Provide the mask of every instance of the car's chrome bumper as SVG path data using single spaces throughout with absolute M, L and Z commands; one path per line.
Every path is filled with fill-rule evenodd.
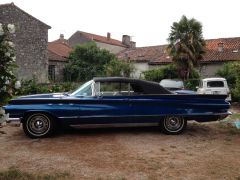
M 19 118 L 8 118 L 7 120 L 6 118 L 6 123 L 18 125 L 22 124 L 21 123 L 21 119 Z
M 219 120 L 225 119 L 226 117 L 233 114 L 233 113 L 229 111 L 226 113 L 222 114 L 219 116 Z

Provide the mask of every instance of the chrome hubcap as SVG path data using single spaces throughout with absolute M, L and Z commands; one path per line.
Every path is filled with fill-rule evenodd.
M 49 130 L 49 125 L 50 127 L 49 120 L 47 117 L 40 115 L 36 115 L 32 117 L 31 118 L 28 123 L 28 127 L 31 132 L 35 134 L 43 134 Z
M 176 131 L 180 128 L 181 128 L 183 122 L 182 118 L 178 117 L 169 117 L 165 119 L 165 126 L 166 126 L 168 130 L 172 131 Z

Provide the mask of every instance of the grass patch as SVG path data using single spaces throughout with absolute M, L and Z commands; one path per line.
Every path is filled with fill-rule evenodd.
M 240 113 L 235 113 L 230 116 L 228 117 L 231 119 L 240 119 Z
M 60 172 L 50 174 L 38 175 L 22 171 L 20 169 L 13 167 L 12 167 L 7 170 L 3 171 L 0 171 L 0 180 L 15 180 L 13 179 L 20 180 L 61 180 L 70 179 L 71 176 L 70 175 L 68 172 Z

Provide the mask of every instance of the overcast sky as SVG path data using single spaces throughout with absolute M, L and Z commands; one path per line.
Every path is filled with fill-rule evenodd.
M 239 10 L 240 4 L 240 0 L 164 0 L 166 1 L 158 0 L 14 0 L 10 1 L 4 0 L 0 0 L 0 4 L 13 2 L 22 9 L 44 22 L 52 27 L 49 31 L 49 41 L 59 38 L 60 32 L 64 34 L 65 38 L 69 38 L 74 32 L 78 30 L 105 36 L 109 31 L 111 33 L 111 37 L 116 39 L 121 40 L 123 33 L 132 36 L 132 40 L 136 42 L 138 47 L 165 44 L 169 34 L 171 25 L 175 21 L 179 21 L 182 15 L 185 15 L 189 18 L 194 18 L 201 22 L 203 26 L 203 34 L 205 39 L 227 37 L 235 37 L 240 36 L 240 15 Z

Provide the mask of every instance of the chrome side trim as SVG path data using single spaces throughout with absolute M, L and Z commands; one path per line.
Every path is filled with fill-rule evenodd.
M 75 116 L 63 117 L 59 117 L 57 118 L 63 119 L 82 118 L 103 118 L 107 117 L 112 118 L 116 117 L 114 118 L 119 117 L 148 117 L 163 116 L 161 115 L 95 115 L 91 116 L 92 115 L 88 116 Z
M 191 116 L 201 116 L 216 115 L 216 116 L 219 115 L 231 115 L 232 113 L 228 111 L 229 112 L 223 113 L 202 113 L 198 114 L 200 113 L 184 114 L 165 114 L 149 115 L 140 115 L 142 114 L 138 115 L 94 115 L 90 116 L 92 115 L 86 116 L 75 116 L 61 117 L 57 117 L 60 119 L 70 119 L 87 118 L 108 118 L 125 117 L 151 117 L 168 116 L 186 116 L 184 117 Z
M 74 128 L 101 128 L 116 127 L 140 127 L 153 126 L 157 126 L 160 124 L 156 123 L 114 123 L 110 124 L 86 124 L 70 125 L 70 126 Z

